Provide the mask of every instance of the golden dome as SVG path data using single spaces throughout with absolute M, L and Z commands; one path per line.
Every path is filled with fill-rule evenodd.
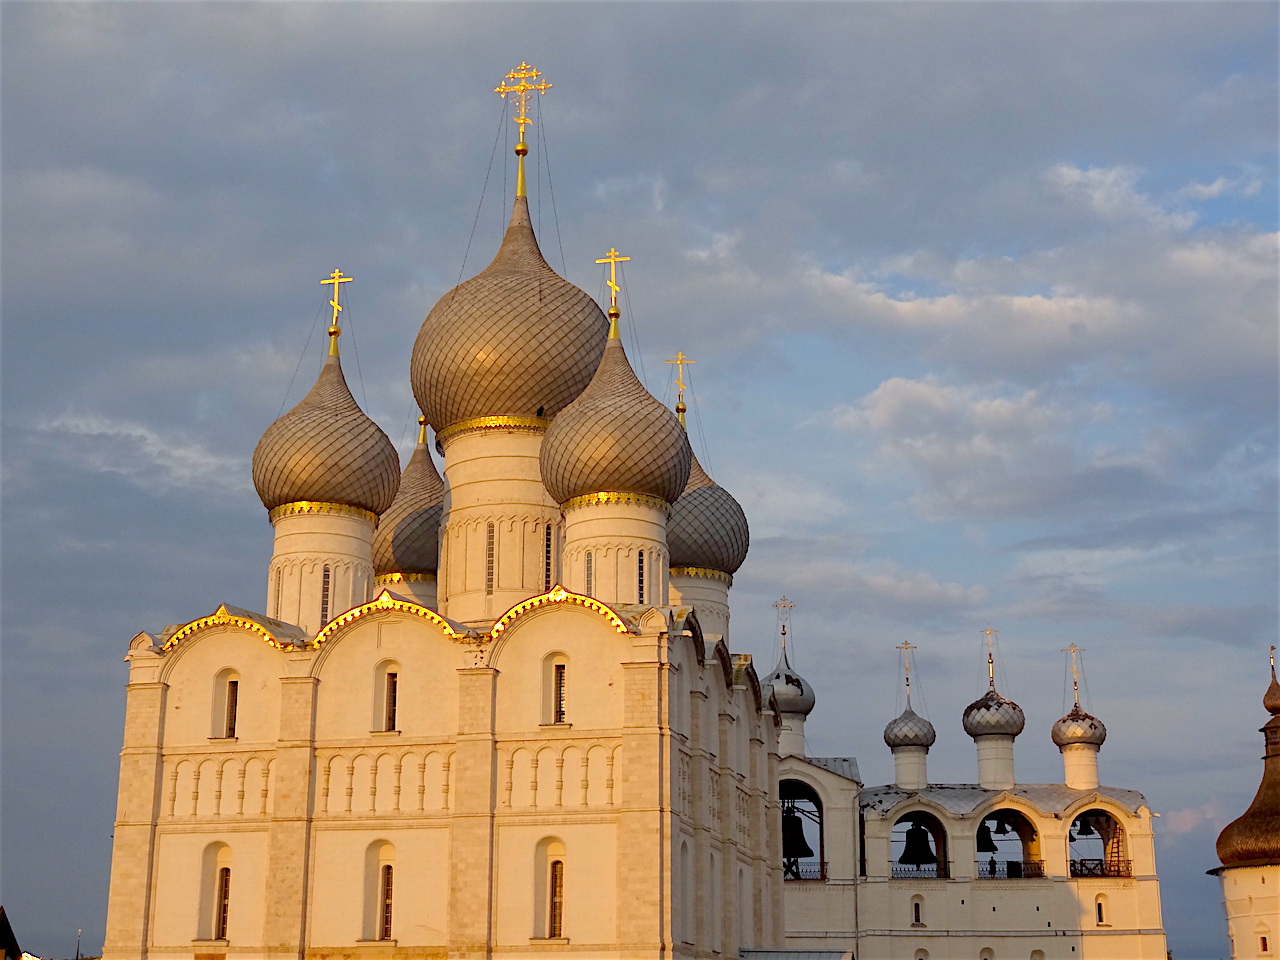
M 1280 863 L 1280 688 L 1273 665 L 1270 684 L 1264 696 L 1263 705 L 1272 716 L 1261 729 L 1265 739 L 1264 769 L 1262 780 L 1254 799 L 1247 811 L 1224 829 L 1216 841 L 1216 854 L 1225 867 L 1275 865 Z
M 352 396 L 345 381 L 337 354 L 329 355 L 313 388 L 299 404 L 274 422 L 261 437 L 252 457 L 252 477 L 260 499 L 268 509 L 298 501 L 317 501 L 349 505 L 377 513 L 385 511 L 394 499 L 399 481 L 399 458 L 390 440 L 376 424 L 364 414 Z
M 445 487 L 426 445 L 424 426 L 416 447 L 400 479 L 399 489 L 393 502 L 380 518 L 372 546 L 372 554 L 375 574 L 434 574 L 438 568 L 439 546 L 439 528 L 442 515 Z
M 526 197 L 517 196 L 507 231 L 494 261 L 478 275 L 451 290 L 432 308 L 417 336 L 411 356 L 411 382 L 418 404 L 438 433 L 461 421 L 490 416 L 553 417 L 585 389 L 598 365 L 607 334 L 607 323 L 598 306 L 587 294 L 559 276 L 545 263 L 531 225 Z
M 622 492 L 649 495 L 673 504 L 688 482 L 692 455 L 687 436 L 674 414 L 648 393 L 631 369 L 620 339 L 608 339 L 599 367 L 586 390 L 556 417 L 543 439 L 540 455 L 542 480 L 552 496 L 561 504 L 577 496 L 603 492 Z
M 694 454 L 691 458 L 689 478 L 683 492 L 673 505 L 667 526 L 667 538 L 671 565 L 708 568 L 730 574 L 736 572 L 745 559 L 749 546 L 749 527 L 743 510 L 734 498 L 707 475 Z

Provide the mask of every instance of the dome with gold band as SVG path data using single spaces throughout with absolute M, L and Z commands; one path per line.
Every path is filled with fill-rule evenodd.
M 316 384 L 298 405 L 271 424 L 258 443 L 252 458 L 252 476 L 258 495 L 268 509 L 297 501 L 316 501 L 348 505 L 377 513 L 387 510 L 396 494 L 400 475 L 398 454 L 388 437 L 357 405 L 344 379 L 336 347 L 327 358 Z
M 744 561 L 749 547 L 749 527 L 743 510 L 734 498 L 707 475 L 694 454 L 691 458 L 689 478 L 683 492 L 674 503 L 667 523 L 667 538 L 671 566 L 707 568 L 729 574 L 734 574 Z
M 443 508 L 445 488 L 429 452 L 425 436 L 425 417 L 421 422 L 418 443 L 401 477 L 397 494 L 389 508 L 382 514 L 373 540 L 372 553 L 375 574 L 433 574 L 438 570 L 439 548 L 439 531 Z
M 556 274 L 543 259 L 530 222 L 526 196 L 517 196 L 510 223 L 495 259 L 484 271 L 448 292 L 429 313 L 418 334 L 411 356 L 411 386 L 421 409 L 438 433 L 460 422 L 483 417 L 553 417 L 585 390 L 598 365 L 608 329 L 600 307 L 584 292 Z
M 653 397 L 636 378 L 619 338 L 608 339 L 599 367 L 586 390 L 556 417 L 543 439 L 540 455 L 542 479 L 552 497 L 562 504 L 577 496 L 605 492 L 643 494 L 673 503 L 683 491 L 688 480 L 692 455 L 686 433 L 674 414 Z

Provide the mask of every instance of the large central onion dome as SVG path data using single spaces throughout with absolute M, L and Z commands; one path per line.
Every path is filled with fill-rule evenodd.
M 1086 712 L 1076 703 L 1068 714 L 1054 723 L 1051 734 L 1053 742 L 1060 747 L 1078 743 L 1101 746 L 1106 738 L 1106 729 L 1102 722 Z
M 683 492 L 673 505 L 667 527 L 667 538 L 671 566 L 707 568 L 729 574 L 735 573 L 745 559 L 749 546 L 749 530 L 745 514 L 736 500 L 706 474 L 697 459 L 693 455 L 688 481 Z
M 982 697 L 968 706 L 963 713 L 963 728 L 968 735 L 975 738 L 981 736 L 998 735 L 1015 737 L 1023 731 L 1025 724 L 1025 717 L 1021 708 L 1015 703 L 999 694 L 992 685 Z
M 673 504 L 685 488 L 689 476 L 692 453 L 685 431 L 674 414 L 646 391 L 631 369 L 620 339 L 609 338 L 597 371 L 586 390 L 556 417 L 543 439 L 540 454 L 542 480 L 553 498 L 562 504 L 577 496 L 605 492 L 633 493 L 652 496 Z
M 425 436 L 425 418 L 420 421 L 420 431 L 417 445 L 401 477 L 398 492 L 390 507 L 381 515 L 372 546 L 372 554 L 375 574 L 380 576 L 395 573 L 410 575 L 435 574 L 438 568 L 439 546 L 439 528 L 443 510 L 445 487 L 429 452 Z
M 419 406 L 438 433 L 459 422 L 482 417 L 553 417 L 585 390 L 599 363 L 608 328 L 600 308 L 586 293 L 557 275 L 543 259 L 531 225 L 526 196 L 517 196 L 509 226 L 495 259 L 484 271 L 450 291 L 433 308 L 422 325 L 411 354 L 411 383 Z
M 883 734 L 884 741 L 891 749 L 909 746 L 930 747 L 936 742 L 936 731 L 931 722 L 915 713 L 908 703 L 902 714 L 887 724 Z
M 398 454 L 386 434 L 364 414 L 352 396 L 343 375 L 336 347 L 326 360 L 316 384 L 298 405 L 274 422 L 262 436 L 253 454 L 252 477 L 261 501 L 267 509 L 302 500 L 342 504 L 380 513 L 388 508 L 396 494 L 400 475 Z

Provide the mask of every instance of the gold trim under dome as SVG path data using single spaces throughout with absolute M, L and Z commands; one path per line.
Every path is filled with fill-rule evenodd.
M 722 571 L 710 568 L 693 566 L 673 566 L 668 569 L 671 577 L 677 576 L 700 577 L 720 581 L 731 587 L 733 580 L 732 575 Z
M 394 573 L 384 574 L 377 575 L 374 579 L 375 585 L 383 586 L 382 585 L 406 582 L 428 582 L 437 580 L 434 575 L 413 573 L 406 574 L 398 572 Z
M 376 524 L 379 515 L 362 508 L 339 503 L 316 501 L 295 501 L 280 505 L 270 510 L 269 519 L 272 524 L 283 517 L 310 514 L 324 514 L 346 516 L 367 519 Z
M 670 511 L 670 504 L 661 498 L 639 493 L 606 491 L 602 492 L 580 495 L 572 498 L 562 503 L 562 510 L 566 512 L 572 508 L 600 504 L 632 504 L 646 506 L 666 512 Z
M 504 416 L 483 416 L 471 418 L 454 423 L 437 432 L 435 437 L 437 445 L 442 446 L 447 441 L 465 432 L 471 432 L 491 430 L 508 430 L 540 434 L 544 433 L 551 421 L 547 418 L 539 417 Z

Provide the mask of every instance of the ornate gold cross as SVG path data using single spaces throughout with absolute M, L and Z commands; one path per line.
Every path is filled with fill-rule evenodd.
M 535 83 L 528 82 L 544 75 L 523 61 L 520 65 L 506 75 L 503 82 L 493 90 L 505 100 L 508 94 L 514 94 L 514 112 L 513 121 L 519 125 L 521 142 L 525 140 L 524 127 L 531 122 L 528 116 L 528 109 L 530 94 L 535 91 L 542 94 L 553 85 L 547 82 Z M 519 81 L 511 85 L 506 81 Z
M 686 357 L 682 352 L 678 352 L 675 359 L 664 361 L 669 364 L 675 364 L 677 367 L 677 375 L 676 384 L 681 395 L 680 399 L 683 399 L 682 395 L 687 386 L 683 381 L 683 367 L 697 362 Z
M 609 263 L 610 267 L 610 278 L 607 284 L 611 291 L 610 302 L 611 307 L 617 307 L 617 294 L 620 288 L 616 281 L 616 267 L 617 263 L 629 261 L 630 257 L 621 256 L 617 250 L 611 247 L 604 258 L 595 260 L 599 264 Z
M 333 284 L 333 297 L 329 303 L 333 307 L 331 326 L 328 332 L 331 338 L 330 355 L 337 355 L 337 338 L 341 331 L 338 322 L 338 316 L 342 309 L 340 305 L 340 283 L 351 282 L 354 278 L 348 276 L 344 277 L 339 269 L 335 269 L 329 278 L 320 281 L 321 285 Z

